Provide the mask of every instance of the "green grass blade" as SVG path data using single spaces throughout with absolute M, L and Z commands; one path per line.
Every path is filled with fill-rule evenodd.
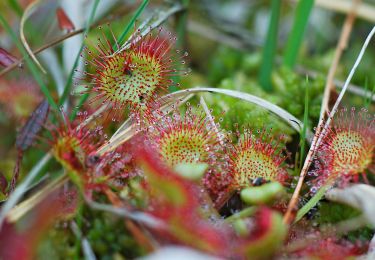
M 120 44 L 121 45 L 128 33 L 133 26 L 136 20 L 141 14 L 147 5 L 149 1 L 150 0 L 143 0 L 143 1 L 139 8 L 137 9 L 135 14 L 130 21 L 127 26 L 122 33 L 119 38 L 118 41 Z
M 31 60 L 28 54 L 24 48 L 22 44 L 17 37 L 6 20 L 0 12 L 0 23 L 11 37 L 13 41 L 21 53 L 25 58 L 25 62 L 42 91 L 49 103 L 53 109 L 58 110 L 58 107 L 51 95 L 40 74 L 38 69 L 35 65 Z
M 71 89 L 73 79 L 73 75 L 76 68 L 77 67 L 81 52 L 82 52 L 84 46 L 84 42 L 82 42 L 79 53 L 78 54 L 76 57 L 73 67 L 69 74 L 68 80 L 64 88 L 64 91 L 61 97 L 60 96 L 59 104 L 60 106 L 63 105 L 69 94 Z M 89 18 L 87 22 L 86 28 L 84 32 L 84 35 L 87 35 L 90 29 L 90 27 L 92 23 L 100 0 L 95 0 L 93 7 L 90 14 Z
M 300 0 L 298 4 L 296 12 L 292 29 L 290 35 L 289 35 L 284 57 L 283 64 L 289 68 L 293 68 L 296 62 L 297 58 L 303 39 L 304 34 L 307 26 L 308 20 L 314 4 L 314 0 Z
M 297 222 L 313 208 L 322 198 L 327 190 L 329 189 L 330 185 L 326 185 L 326 186 L 321 187 L 313 197 L 298 211 L 295 219 L 294 222 L 295 223 Z
M 262 62 L 260 67 L 259 78 L 259 82 L 264 90 L 269 91 L 273 90 L 272 89 L 271 76 L 276 52 L 277 48 L 277 43 L 278 25 L 281 9 L 281 1 L 277 0 L 272 0 L 271 11 L 271 18 L 269 24 L 267 36 L 262 55 Z
M 365 85 L 364 91 L 365 89 L 365 93 L 364 106 L 365 108 L 369 109 L 369 107 L 371 104 L 375 90 L 375 84 L 372 89 L 371 91 L 369 88 L 368 78 L 366 76 L 364 87 Z M 368 92 L 368 96 L 367 94 Z
M 18 16 L 21 17 L 23 13 L 23 10 L 21 6 L 20 5 L 17 0 L 8 0 L 8 2 L 9 6 L 13 9 Z
M 146 6 L 148 4 L 149 0 L 144 0 L 140 7 L 139 7 L 127 26 L 124 30 L 119 38 L 118 42 L 121 43 L 124 39 L 129 31 L 133 26 L 136 20 L 141 14 Z M 77 113 L 82 106 L 85 102 L 88 99 L 89 95 L 87 92 L 86 94 L 82 95 L 78 102 L 77 106 L 73 109 L 71 114 L 70 116 L 70 120 L 74 120 L 74 117 L 75 119 Z M 70 91 L 66 92 L 69 93 L 69 92 Z
M 368 101 L 365 105 L 365 108 L 369 109 L 370 106 L 372 101 L 373 101 L 373 98 L 375 94 L 375 83 L 372 89 L 370 94 L 369 92 L 369 96 Z

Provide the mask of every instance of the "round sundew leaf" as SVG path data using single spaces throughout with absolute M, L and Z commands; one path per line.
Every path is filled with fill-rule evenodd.
M 248 204 L 255 205 L 267 204 L 273 201 L 277 198 L 285 194 L 285 191 L 282 185 L 278 182 L 270 182 L 257 187 L 249 187 L 242 190 L 240 194 L 242 201 L 243 201 Z
M 278 170 L 278 166 L 273 163 L 272 157 L 265 154 L 260 151 L 257 151 L 254 147 L 250 147 L 237 155 L 235 167 L 236 166 L 237 177 L 236 181 L 239 183 L 244 184 L 250 180 L 250 179 L 254 179 L 261 176 L 267 179 L 274 180 Z
M 177 173 L 181 176 L 189 180 L 193 180 L 194 181 L 199 180 L 201 179 L 208 168 L 209 167 L 207 163 L 180 163 L 176 165 L 175 164 L 174 171 Z
M 333 171 L 345 174 L 357 174 L 362 172 L 370 165 L 372 160 L 373 154 L 372 148 L 365 145 L 365 137 L 358 132 L 354 131 L 343 131 L 336 134 L 333 139 L 330 149 L 334 155 L 333 164 Z
M 198 163 L 207 159 L 208 153 L 206 150 L 206 145 L 207 141 L 205 135 L 194 128 L 188 129 L 182 129 L 180 130 L 176 128 L 172 131 L 164 135 L 160 141 L 160 149 L 162 157 L 172 166 L 176 165 L 180 163 Z
M 154 59 L 149 58 L 146 54 L 141 54 L 131 51 L 123 54 L 119 54 L 108 59 L 106 68 L 101 72 L 99 80 L 102 83 L 97 88 L 112 102 L 123 104 L 128 104 L 133 108 L 141 108 L 145 102 L 147 102 L 152 98 L 153 94 L 160 86 L 162 82 L 162 72 L 161 65 Z
M 174 37 L 165 35 L 160 28 L 157 34 L 150 33 L 146 35 L 140 35 L 140 32 L 136 31 L 129 43 L 129 48 L 119 52 L 114 50 L 112 41 L 117 44 L 118 43 L 113 34 L 114 39 L 107 39 L 104 34 L 102 39 L 99 38 L 96 45 L 89 44 L 85 49 L 86 62 L 87 68 L 83 73 L 86 79 L 90 83 L 85 86 L 86 90 L 80 93 L 93 94 L 90 103 L 105 104 L 110 107 L 109 113 L 114 121 L 121 118 L 123 109 L 128 110 L 134 117 L 144 117 L 146 119 L 150 112 L 160 107 L 160 103 L 156 102 L 159 98 L 161 94 L 166 93 L 168 88 L 176 85 L 173 79 L 174 76 L 185 75 L 182 69 L 177 70 L 176 65 L 180 64 L 186 55 L 179 56 L 173 51 L 173 47 L 176 40 Z
M 246 134 L 242 140 L 234 147 L 230 162 L 230 170 L 233 177 L 232 184 L 231 184 L 233 188 L 238 189 L 244 188 L 252 186 L 252 181 L 260 177 L 266 180 L 273 181 L 282 181 L 286 174 L 287 174 L 286 169 L 282 164 L 283 160 L 279 153 L 275 153 L 276 149 L 267 143 L 260 140 L 253 140 L 249 134 Z

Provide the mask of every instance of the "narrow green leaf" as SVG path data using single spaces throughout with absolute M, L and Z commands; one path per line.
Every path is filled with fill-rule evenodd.
M 294 221 L 295 223 L 297 222 L 315 206 L 322 198 L 327 190 L 331 187 L 330 185 L 326 185 L 326 186 L 321 187 L 313 197 L 298 211 L 296 217 Z
M 281 9 L 281 0 L 272 0 L 271 11 L 271 18 L 269 24 L 267 36 L 262 55 L 262 62 L 260 68 L 259 78 L 259 82 L 264 90 L 268 91 L 272 90 L 271 76 L 276 52 L 277 48 L 277 43 L 278 25 Z
M 72 69 L 69 74 L 68 80 L 64 88 L 64 91 L 61 97 L 60 96 L 59 104 L 60 106 L 63 105 L 69 94 L 71 89 L 73 79 L 73 75 L 76 68 L 77 67 L 81 52 L 82 52 L 84 46 L 84 42 L 82 42 L 79 53 L 77 55 Z M 93 7 L 90 14 L 89 18 L 87 22 L 85 32 L 84 30 L 84 35 L 87 35 L 90 29 L 90 27 L 92 23 L 100 0 L 95 0 Z
M 308 20 L 314 4 L 314 0 L 299 0 L 296 12 L 292 29 L 287 42 L 283 64 L 289 68 L 293 68 L 296 62 L 297 58 L 303 39 L 304 34 L 307 26 Z
M 8 3 L 10 7 L 14 10 L 19 17 L 21 17 L 23 13 L 23 10 L 21 6 L 18 2 L 17 0 L 8 0 Z
M 150 0 L 143 0 L 143 1 L 139 8 L 137 9 L 135 14 L 130 21 L 127 26 L 122 33 L 117 41 L 121 44 L 124 40 L 130 30 L 133 26 L 136 20 L 141 14 L 147 5 L 149 1 Z
M 364 107 L 368 109 L 371 104 L 374 94 L 375 90 L 375 83 L 371 91 L 369 90 L 369 86 L 368 79 L 366 76 L 365 83 L 365 87 L 364 91 L 365 89 L 365 94 Z M 367 94 L 368 92 L 368 96 Z

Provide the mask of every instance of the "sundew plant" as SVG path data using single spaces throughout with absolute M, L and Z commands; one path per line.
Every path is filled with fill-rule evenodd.
M 375 121 L 374 114 L 375 86 L 374 61 L 375 5 L 371 1 L 351 0 L 322 1 L 236 0 L 74 0 L 3 0 L 0 6 L 0 259 L 325 259 L 374 259 L 375 235 Z

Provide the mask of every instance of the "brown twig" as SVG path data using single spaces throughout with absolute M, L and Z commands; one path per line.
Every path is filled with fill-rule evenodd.
M 334 89 L 334 80 L 336 71 L 343 52 L 347 47 L 347 46 L 356 16 L 356 12 L 361 0 L 355 0 L 352 11 L 348 14 L 344 23 L 340 37 L 339 41 L 336 47 L 333 60 L 330 67 L 327 77 L 324 94 L 320 114 L 320 120 L 324 119 L 325 115 L 329 110 L 329 103 L 330 95 Z
M 33 51 L 33 54 L 37 54 L 41 52 L 62 42 L 67 39 L 83 32 L 86 29 L 80 29 L 66 34 L 40 47 Z M 16 68 L 22 65 L 22 64 L 26 57 L 24 57 L 16 61 L 11 65 L 4 69 L 0 72 L 0 77 L 11 71 Z
M 322 139 L 324 122 L 325 116 L 328 110 L 330 95 L 333 90 L 334 84 L 334 78 L 342 53 L 346 47 L 348 42 L 349 38 L 356 15 L 356 11 L 361 0 L 357 0 L 353 3 L 353 7 L 351 11 L 347 16 L 343 26 L 341 34 L 335 52 L 334 58 L 331 64 L 327 77 L 321 109 L 319 123 L 310 148 L 305 160 L 304 165 L 301 171 L 298 181 L 297 185 L 290 201 L 286 212 L 284 216 L 284 223 L 290 224 L 293 220 L 295 216 L 294 212 L 295 212 L 300 192 L 307 172 L 310 167 L 317 148 L 319 145 L 318 141 Z

